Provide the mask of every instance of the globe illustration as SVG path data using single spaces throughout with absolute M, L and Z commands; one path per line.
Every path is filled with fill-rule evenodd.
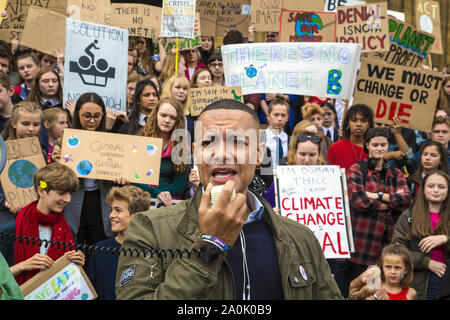
M 85 176 L 90 174 L 92 171 L 93 167 L 91 162 L 87 160 L 83 160 L 77 163 L 77 172 L 81 175 Z
M 146 146 L 146 151 L 150 156 L 151 154 L 151 156 L 155 154 L 158 149 L 158 147 L 154 145 L 150 144 Z
M 27 160 L 16 160 L 9 168 L 8 171 L 8 176 L 10 180 L 16 187 L 21 188 L 29 188 L 34 185 L 33 180 L 33 176 L 37 168 L 33 163 Z
M 77 135 L 76 134 L 72 134 L 68 139 L 68 146 L 74 148 L 78 146 L 80 142 L 80 141 Z
M 247 68 L 246 69 L 246 75 L 250 78 L 252 78 L 256 76 L 257 74 L 257 69 L 251 65 Z

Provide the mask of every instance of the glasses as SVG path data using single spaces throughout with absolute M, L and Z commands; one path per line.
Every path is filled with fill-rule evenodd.
M 210 66 L 214 68 L 218 68 L 223 67 L 223 63 L 211 63 Z
M 318 144 L 320 143 L 320 137 L 316 135 L 313 135 L 299 134 L 297 140 L 298 138 L 298 142 L 307 142 L 305 141 L 309 140 L 313 143 Z
M 103 116 L 103 113 L 96 113 L 92 115 L 93 114 L 88 113 L 84 113 L 80 116 L 82 116 L 83 120 L 87 121 L 91 121 L 89 120 L 94 119 L 95 121 L 99 121 Z

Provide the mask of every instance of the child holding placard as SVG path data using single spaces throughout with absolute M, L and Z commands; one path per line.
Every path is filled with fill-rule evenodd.
M 57 140 L 63 137 L 64 129 L 68 127 L 68 113 L 60 108 L 52 108 L 44 110 L 42 117 L 43 129 L 41 132 L 41 143 L 43 147 L 43 151 L 46 156 L 46 163 L 52 162 L 52 153 L 54 148 L 57 144 Z
M 75 237 L 64 217 L 64 207 L 71 201 L 71 194 L 78 189 L 78 179 L 73 171 L 63 164 L 54 163 L 37 170 L 33 176 L 34 187 L 40 199 L 32 202 L 19 211 L 15 221 L 3 226 L 0 230 L 7 233 L 14 233 L 18 236 L 25 236 L 48 241 L 57 241 L 75 245 Z M 10 266 L 11 273 L 15 276 L 17 283 L 21 285 L 42 270 L 52 266 L 54 262 L 65 254 L 70 261 L 83 266 L 85 257 L 82 251 L 76 251 L 64 246 L 50 245 L 44 245 L 44 243 L 36 243 L 16 240 L 16 242 L 0 243 L 0 250 Z
M 385 246 L 382 251 L 380 258 L 377 264 L 381 271 L 382 288 L 386 289 L 386 292 L 389 297 L 389 300 L 417 300 L 417 293 L 414 289 L 409 287 L 409 285 L 412 281 L 414 276 L 412 259 L 409 250 L 404 245 L 397 243 Z
M 12 140 L 38 136 L 41 126 L 41 116 L 42 112 L 40 106 L 33 102 L 23 101 L 15 106 L 12 111 L 11 117 L 2 133 L 3 140 Z M 12 207 L 6 200 L 3 190 L 0 185 L 0 225 L 14 219 L 14 215 L 10 213 L 16 214 L 22 207 Z

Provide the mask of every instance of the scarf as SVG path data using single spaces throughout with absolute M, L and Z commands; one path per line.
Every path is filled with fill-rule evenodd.
M 48 226 L 52 227 L 51 241 L 56 241 L 74 244 L 74 239 L 71 231 L 63 215 L 63 211 L 59 213 L 53 213 L 45 214 L 40 212 L 37 208 L 38 200 L 32 202 L 20 210 L 16 218 L 16 227 L 15 234 L 18 235 L 39 238 L 39 225 Z M 15 264 L 22 262 L 32 257 L 37 253 L 40 253 L 40 249 L 37 243 L 34 245 L 30 241 L 28 245 L 25 240 L 22 243 L 17 239 L 15 244 L 14 261 Z M 48 245 L 48 250 L 47 255 L 54 260 L 56 260 L 66 253 L 62 245 L 59 250 L 56 245 L 52 247 Z M 37 274 L 41 270 L 37 269 L 30 271 L 21 273 L 15 277 L 18 284 L 22 284 Z M 71 248 L 66 248 L 68 252 Z

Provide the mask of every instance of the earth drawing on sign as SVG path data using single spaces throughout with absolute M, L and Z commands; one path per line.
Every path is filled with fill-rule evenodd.
M 8 170 L 8 177 L 12 184 L 19 188 L 28 188 L 33 187 L 34 183 L 33 182 L 33 176 L 37 168 L 33 163 L 27 160 L 20 159 L 22 160 L 17 160 L 11 164 Z

